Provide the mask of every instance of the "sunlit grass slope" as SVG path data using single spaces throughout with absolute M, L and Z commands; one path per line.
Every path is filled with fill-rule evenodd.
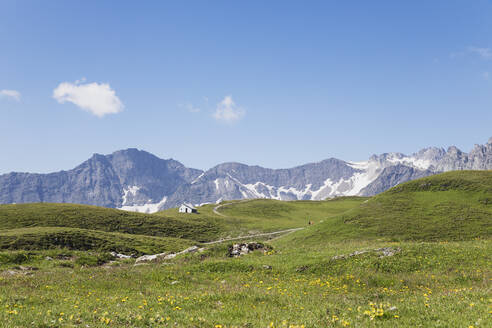
M 355 207 L 367 199 L 362 197 L 341 197 L 324 201 L 291 201 L 287 202 L 283 201 L 261 199 L 245 202 L 239 202 L 221 208 L 220 211 L 225 215 L 244 220 L 252 225 L 258 223 L 262 225 L 269 224 L 286 227 L 303 226 L 307 225 L 310 220 L 314 223 L 318 223 L 331 216 L 342 213 L 350 209 Z
M 176 208 L 154 214 L 145 214 L 85 205 L 69 204 L 55 204 L 47 203 L 0 205 L 0 249 L 22 249 L 29 250 L 59 247 L 77 250 L 111 250 L 135 253 L 153 253 L 187 247 L 192 242 L 197 243 L 256 232 L 274 231 L 308 225 L 308 220 L 319 222 L 324 218 L 347 210 L 360 204 L 364 199 L 360 198 L 347 198 L 321 202 L 283 202 L 272 200 L 254 200 L 246 202 L 236 201 L 227 202 L 220 210 L 226 212 L 222 216 L 214 213 L 213 208 L 217 205 L 207 205 L 199 208 L 199 214 L 179 214 Z
M 425 241 L 452 240 L 469 240 L 475 238 L 489 238 L 492 234 L 492 171 L 455 171 L 432 176 L 399 185 L 362 203 L 357 207 L 311 228 L 294 234 L 284 239 L 285 242 L 302 241 L 313 245 L 322 242 L 351 239 L 414 240 Z
M 234 201 L 228 201 L 220 204 L 220 206 L 213 204 L 205 205 L 198 208 L 198 214 L 179 214 L 178 218 L 180 217 L 189 219 L 198 218 L 202 218 L 210 222 L 214 222 L 225 227 L 226 231 L 231 235 L 256 232 L 267 232 L 307 226 L 309 221 L 318 223 L 334 215 L 339 214 L 356 207 L 369 198 L 364 197 L 341 197 L 324 201 L 282 201 L 267 199 L 261 199 Z M 177 209 L 170 209 L 157 214 L 167 216 L 176 215 Z M 218 212 L 223 215 L 218 215 L 212 211 L 216 206 Z
M 17 250 L 39 250 L 59 248 L 74 250 L 114 251 L 126 254 L 132 254 L 136 255 L 162 252 L 167 251 L 179 251 L 196 243 L 195 241 L 180 238 L 147 236 L 131 234 L 93 230 L 74 228 L 52 227 L 35 227 L 31 228 L 24 228 L 5 230 L 0 230 L 0 249 Z
M 61 227 L 87 229 L 108 232 L 116 232 L 130 234 L 165 237 L 183 238 L 201 241 L 214 239 L 219 232 L 221 228 L 212 222 L 198 218 L 191 220 L 180 218 L 152 215 L 86 205 L 41 203 L 34 204 L 24 204 L 0 205 L 0 230 L 33 227 Z

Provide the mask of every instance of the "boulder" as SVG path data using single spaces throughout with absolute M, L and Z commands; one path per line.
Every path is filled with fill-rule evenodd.
M 371 252 L 379 253 L 381 258 L 385 257 L 392 256 L 400 252 L 401 252 L 401 248 L 385 247 L 384 248 L 380 248 L 371 250 L 367 250 L 355 251 L 353 253 L 347 254 L 337 255 L 332 257 L 332 260 L 346 259 L 351 257 L 360 255 Z
M 172 252 L 170 253 L 162 253 L 150 255 L 145 255 L 141 256 L 136 259 L 135 265 L 142 263 L 157 262 L 164 260 L 169 260 L 174 258 L 178 255 L 189 253 L 202 252 L 204 251 L 204 248 L 200 248 L 197 246 L 192 246 L 190 247 L 177 253 Z M 112 255 L 115 256 L 113 253 L 112 251 Z M 121 255 L 123 254 L 118 254 Z
M 119 253 L 117 253 L 113 251 L 109 253 L 114 257 L 121 259 L 128 259 L 134 257 L 131 255 L 127 255 Z
M 18 266 L 13 268 L 15 268 L 15 269 L 23 271 L 35 271 L 39 270 L 39 268 L 30 266 Z
M 239 257 L 239 256 L 247 254 L 255 250 L 261 249 L 265 249 L 265 248 L 264 244 L 255 242 L 250 242 L 252 243 L 248 243 L 234 244 L 228 248 L 228 256 L 231 257 Z
M 167 260 L 172 259 L 176 257 L 178 255 L 175 253 L 171 253 L 167 255 L 162 259 Z
M 137 258 L 135 262 L 135 264 L 138 264 L 144 262 L 157 262 L 161 260 L 165 259 L 166 256 L 170 254 L 167 253 L 161 253 L 157 254 L 149 255 L 144 255 Z
M 392 256 L 400 252 L 402 250 L 399 248 L 386 247 L 384 248 L 375 249 L 374 251 L 380 253 L 380 258 L 385 257 Z
M 306 265 L 302 265 L 304 266 L 301 266 L 295 269 L 297 270 L 294 271 L 298 272 L 302 272 L 306 271 L 309 267 Z
M 199 247 L 197 246 L 192 246 L 188 248 L 178 253 L 178 254 L 193 253 L 197 252 L 199 249 Z

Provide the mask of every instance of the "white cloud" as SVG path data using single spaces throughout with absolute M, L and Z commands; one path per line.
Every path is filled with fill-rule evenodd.
M 216 120 L 221 121 L 227 123 L 232 123 L 239 120 L 243 118 L 245 114 L 245 111 L 234 103 L 232 96 L 227 96 L 218 104 L 213 116 Z
M 57 100 L 60 103 L 70 102 L 87 111 L 99 117 L 103 117 L 105 115 L 118 113 L 122 111 L 124 106 L 120 100 L 116 95 L 115 91 L 111 88 L 109 84 L 101 83 L 93 83 L 81 84 L 85 81 L 84 77 L 83 79 L 75 82 L 76 83 L 64 82 L 59 84 L 53 91 L 53 98 Z
M 489 48 L 483 48 L 470 46 L 466 49 L 470 52 L 476 54 L 485 59 L 491 59 L 492 57 L 492 50 Z
M 0 90 L 0 97 L 8 97 L 12 98 L 17 101 L 20 101 L 21 96 L 20 92 L 19 92 L 15 90 L 9 90 L 3 89 L 5 90 Z
M 485 80 L 489 80 L 490 78 L 490 73 L 488 72 L 484 72 L 483 71 L 482 76 Z

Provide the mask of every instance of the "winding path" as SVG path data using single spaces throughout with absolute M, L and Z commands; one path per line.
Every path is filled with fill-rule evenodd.
M 217 215 L 224 217 L 226 217 L 227 216 L 223 214 L 219 212 L 218 213 L 218 209 L 222 207 L 236 204 L 244 202 L 246 202 L 254 200 L 255 199 L 246 199 L 238 201 L 222 204 L 218 205 L 213 208 L 213 212 Z
M 204 245 L 216 244 L 219 243 L 228 241 L 244 239 L 257 237 L 268 236 L 277 235 L 275 234 L 289 233 L 305 229 L 304 227 L 299 227 L 301 228 L 294 228 L 278 231 L 266 233 L 262 233 L 249 235 L 238 237 L 229 238 L 221 239 L 214 241 L 202 243 Z
M 295 228 L 278 231 L 267 233 L 262 233 L 249 235 L 240 237 L 228 238 L 218 240 L 209 242 L 201 243 L 199 245 L 209 245 L 216 244 L 229 241 L 264 236 L 268 236 L 285 233 L 287 234 L 296 231 L 306 229 L 303 227 Z M 193 252 L 199 250 L 199 246 L 195 245 L 184 250 L 176 253 L 173 252 L 169 253 L 149 254 L 144 255 L 136 259 L 137 263 L 140 258 L 147 258 L 150 260 L 154 260 L 158 257 L 162 257 L 164 260 L 168 260 L 173 259 L 178 255 L 186 253 Z
M 204 245 L 208 245 L 220 243 L 235 240 L 245 239 L 250 238 L 267 236 L 271 236 L 286 233 L 284 234 L 290 233 L 296 231 L 305 229 L 303 226 L 298 228 L 294 228 L 266 233 L 261 233 L 243 236 L 237 237 L 227 238 L 221 239 L 214 241 L 202 243 Z M 224 217 L 226 216 L 218 211 L 219 208 L 226 206 L 233 205 L 244 202 L 252 201 L 255 199 L 244 199 L 242 200 L 218 205 L 213 208 L 213 212 L 217 215 Z

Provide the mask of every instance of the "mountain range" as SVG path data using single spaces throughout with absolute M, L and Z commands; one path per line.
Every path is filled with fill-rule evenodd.
M 365 162 L 353 162 L 332 158 L 287 169 L 271 169 L 237 163 L 222 163 L 206 171 L 190 168 L 173 159 L 161 159 L 148 152 L 132 148 L 115 152 L 109 155 L 94 154 L 91 158 L 71 170 L 46 174 L 24 173 L 14 172 L 0 175 L 0 204 L 41 202 L 89 204 L 126 210 L 150 213 L 178 206 L 184 202 L 198 205 L 235 199 L 268 198 L 282 200 L 321 200 L 332 197 L 357 195 L 372 196 L 403 182 L 447 171 L 458 170 L 492 170 L 492 137 L 485 145 L 475 145 L 471 151 L 466 153 L 453 146 L 447 149 L 432 147 L 423 149 L 411 155 L 399 153 L 387 153 L 372 156 Z

